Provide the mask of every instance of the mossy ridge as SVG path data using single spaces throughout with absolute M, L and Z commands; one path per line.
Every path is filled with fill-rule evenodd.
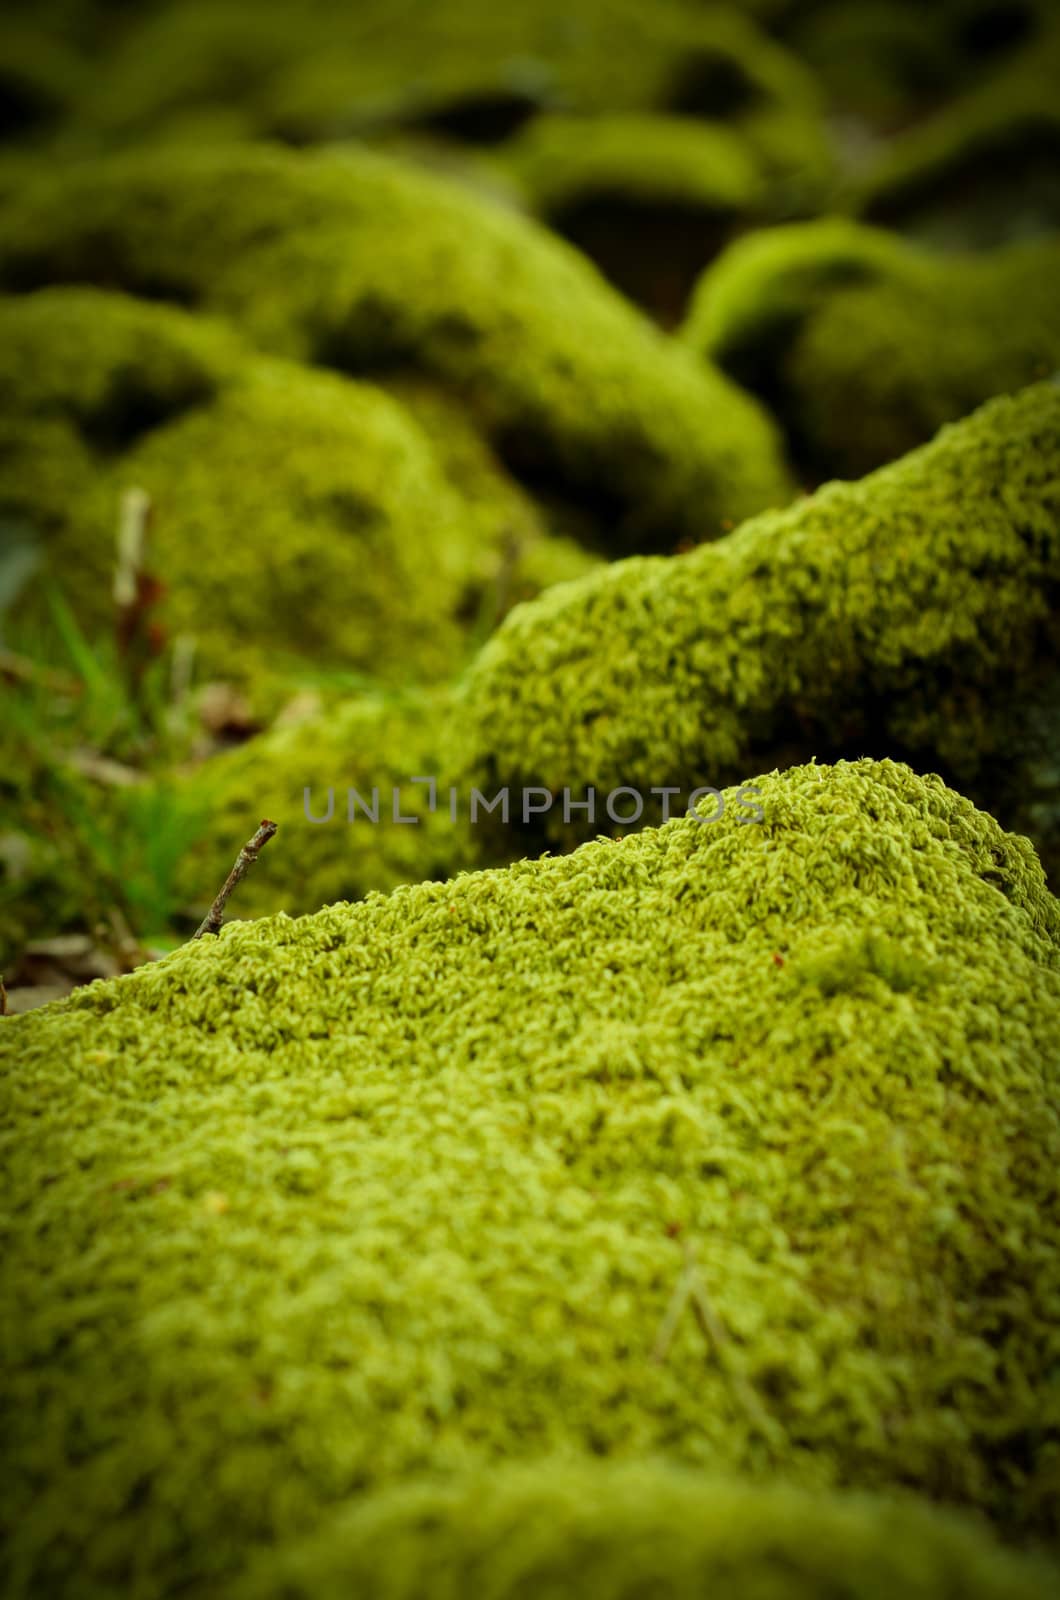
M 683 819 L 617 843 L 330 908 L 312 917 L 237 924 L 130 976 L 0 1026 L 6 1128 L 4 1302 L 20 1311 L 7 1325 L 9 1559 L 33 1592 L 217 1592 L 255 1553 L 313 1533 L 327 1509 L 426 1472 L 438 1479 L 553 1452 L 672 1462 L 804 1486 L 910 1490 L 987 1512 L 1010 1537 L 1056 1529 L 1049 1331 L 1060 1291 L 1056 1030 L 1060 1004 L 1060 916 L 1031 848 L 940 783 L 891 762 L 856 761 L 762 777 L 763 824 Z M 652 1361 L 689 1240 L 724 1344 L 711 1346 L 689 1311 Z
M 894 142 L 854 188 L 852 202 L 863 219 L 893 227 L 948 248 L 954 245 L 991 246 L 1013 239 L 1055 231 L 1060 225 L 1060 185 L 1056 180 L 1057 153 L 1060 148 L 1060 120 L 1055 89 L 1060 69 L 1060 25 L 1053 15 L 1051 23 L 1001 69 Z
M 1060 312 L 1054 286 L 1060 274 L 1060 240 L 1017 243 L 986 255 L 938 254 L 861 223 L 832 219 L 762 231 L 732 246 L 702 278 L 681 336 L 694 348 L 760 396 L 784 422 L 793 456 L 810 476 L 860 477 L 925 442 L 945 423 L 965 415 L 992 395 L 1021 388 L 1060 367 Z
M 833 483 L 789 509 L 755 518 L 720 543 L 670 559 L 635 557 L 545 595 L 513 612 L 475 660 L 467 678 L 466 761 L 482 782 L 611 789 L 733 784 L 760 766 L 831 754 L 896 753 L 950 775 L 992 806 L 1020 788 L 1019 755 L 1026 709 L 1043 675 L 1056 670 L 1055 596 L 1060 557 L 1057 485 L 1060 480 L 1060 386 L 1049 382 L 996 400 L 901 461 L 856 484 Z M 584 821 L 564 825 L 558 802 L 546 819 L 550 838 L 584 835 Z M 1060 863 L 1060 839 L 1038 837 L 1052 872 Z
M 563 1458 L 501 1468 L 443 1484 L 427 1481 L 384 1491 L 330 1518 L 314 1538 L 258 1562 L 234 1599 L 345 1600 L 353 1593 L 370 1592 L 376 1600 L 451 1600 L 488 1591 L 493 1600 L 512 1600 L 531 1592 L 541 1600 L 624 1600 L 638 1589 L 664 1600 L 695 1600 L 720 1591 L 732 1600 L 874 1600 L 899 1593 L 908 1600 L 1039 1600 L 1056 1578 L 1055 1568 L 998 1549 L 984 1532 L 929 1508 L 852 1495 L 811 1494 L 785 1487 L 764 1487 L 677 1469 L 662 1461 L 622 1464 Z
M 4 515 L 44 535 L 51 573 L 70 588 L 85 623 L 110 625 L 115 519 L 122 489 L 136 483 L 151 495 L 155 512 L 151 558 L 168 588 L 163 613 L 170 632 L 194 635 L 203 667 L 244 682 L 275 676 L 311 660 L 318 667 L 354 667 L 383 679 L 430 678 L 453 671 L 465 657 L 480 610 L 491 625 L 496 588 L 503 575 L 519 596 L 538 589 L 522 557 L 531 540 L 528 526 L 511 545 L 514 498 L 483 444 L 473 498 L 465 496 L 428 436 L 399 400 L 372 386 L 257 355 L 221 326 L 174 309 L 87 289 L 50 289 L 0 302 L 3 390 L 0 443 L 5 465 L 0 505 Z M 586 570 L 591 563 L 535 525 L 532 569 Z
M 628 307 L 574 251 L 532 224 L 437 179 L 354 149 L 305 155 L 270 148 L 240 147 L 222 151 L 147 151 L 82 166 L 1 206 L 0 280 L 22 289 L 42 282 L 107 278 L 131 290 L 226 314 L 270 350 L 358 373 L 417 370 L 458 393 L 519 476 L 552 485 L 593 511 L 613 550 L 672 547 L 682 538 L 715 537 L 723 522 L 789 498 L 775 427 L 757 403 L 662 336 Z

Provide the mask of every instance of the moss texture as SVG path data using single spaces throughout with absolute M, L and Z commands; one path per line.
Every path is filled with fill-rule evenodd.
M 0 280 L 17 289 L 53 281 L 99 281 L 232 317 L 255 341 L 280 353 L 354 372 L 417 371 L 457 394 L 518 473 L 592 509 L 604 538 L 613 550 L 672 546 L 680 537 L 711 537 L 724 521 L 785 500 L 789 492 L 773 425 L 754 400 L 665 340 L 607 288 L 581 257 L 531 224 L 461 190 L 361 150 L 304 155 L 263 147 L 215 151 L 151 151 L 81 166 L 0 205 Z
M 1060 225 L 1060 183 L 1057 179 L 1057 155 L 1060 150 L 1060 117 L 1055 89 L 1060 71 L 1060 25 L 1053 10 L 1050 25 L 1035 33 L 1024 48 L 989 76 L 891 144 L 856 187 L 856 205 L 864 217 L 950 248 L 954 243 L 981 246 L 1053 231 Z
M 1057 1202 L 1060 915 L 1031 848 L 942 784 L 889 761 L 798 767 L 760 779 L 762 824 L 683 818 L 625 840 L 287 919 L 237 924 L 121 981 L 94 985 L 37 1014 L 0 1025 L 6 1159 L 3 1163 L 7 1594 L 224 1593 L 249 1560 L 321 1531 L 324 1514 L 354 1503 L 372 1521 L 374 1496 L 424 1474 L 459 1497 L 462 1475 L 544 1456 L 651 1459 L 806 1488 L 908 1489 L 987 1513 L 1008 1536 L 1057 1533 L 1055 1372 L 1060 1273 Z M 586 1552 L 554 1531 L 530 1542 L 570 1585 Z M 454 1535 L 440 1517 L 419 1517 L 412 1552 L 433 1562 Z M 408 1583 L 407 1544 L 380 1547 L 380 1585 Z M 927 1553 L 909 1557 L 931 1595 L 953 1593 Z M 644 1517 L 666 1519 L 674 1507 L 665 1473 Z M 324 1528 L 323 1560 L 342 1564 L 350 1542 Z M 546 1465 L 536 1480 L 547 1496 L 564 1486 Z M 824 1559 L 810 1523 L 801 1560 Z M 602 1489 L 597 1517 L 623 1504 Z
M 732 783 L 765 765 L 830 754 L 905 754 L 953 777 L 1005 816 L 1018 803 L 1030 747 L 1038 747 L 1035 701 L 1057 678 L 1058 485 L 1060 481 L 1060 386 L 1050 382 L 995 400 L 912 455 L 856 484 L 834 483 L 786 511 L 754 518 L 721 543 L 668 560 L 637 557 L 556 589 L 513 612 L 470 668 L 466 717 L 470 765 L 491 781 L 544 786 L 640 787 Z M 1060 863 L 1060 837 L 1036 835 L 1053 871 Z M 556 807 L 546 819 L 555 837 L 569 837 Z
M 532 546 L 535 568 L 548 577 L 550 560 L 566 576 L 592 564 L 564 540 L 552 552 L 546 528 L 473 433 L 458 462 L 434 415 L 418 423 L 400 401 L 375 387 L 254 354 L 221 327 L 185 312 L 86 289 L 54 289 L 0 302 L 0 513 L 44 536 L 49 574 L 67 589 L 86 624 L 108 625 L 119 497 L 131 483 L 147 489 L 155 508 L 150 562 L 168 588 L 160 614 L 170 631 L 195 637 L 202 668 L 240 679 L 267 676 L 288 661 L 356 668 L 384 679 L 436 676 L 460 664 L 478 624 L 491 626 L 502 581 L 516 599 L 540 587 L 523 563 Z M 462 465 L 476 444 L 475 475 Z
M 934 253 L 875 228 L 843 220 L 831 220 L 760 231 L 732 246 L 701 280 L 682 335 L 691 346 L 762 397 L 784 422 L 792 453 L 809 476 L 862 476 L 930 439 L 943 424 L 965 415 L 992 395 L 1018 389 L 1060 368 L 1060 307 L 1054 286 L 1060 277 L 1060 243 L 1055 239 L 1017 244 L 984 256 Z
M 875 1600 L 899 1594 L 910 1600 L 1041 1600 L 1056 1571 L 998 1550 L 980 1531 L 919 1508 L 890 1506 L 864 1496 L 830 1497 L 704 1477 L 653 1462 L 637 1465 L 550 1461 L 471 1476 L 457 1485 L 417 1484 L 374 1497 L 362 1507 L 337 1515 L 315 1539 L 258 1565 L 237 1598 L 282 1596 L 284 1600 L 347 1600 L 351 1594 L 370 1593 L 379 1600 L 463 1600 L 464 1596 L 489 1594 L 492 1600 L 586 1600 L 626 1600 L 640 1592 L 659 1600 L 698 1600 L 715 1592 L 739 1600 Z

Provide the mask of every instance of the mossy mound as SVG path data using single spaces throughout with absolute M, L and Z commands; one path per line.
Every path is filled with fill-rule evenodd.
M 719 543 L 669 560 L 637 557 L 550 592 L 513 612 L 470 668 L 465 719 L 471 768 L 489 783 L 610 790 L 733 783 L 760 768 L 816 756 L 899 754 L 941 771 L 1005 819 L 1021 808 L 1030 750 L 1040 759 L 1036 709 L 1058 680 L 1056 600 L 1060 561 L 1060 385 L 1048 383 L 994 401 L 906 458 L 856 484 L 833 483 L 786 511 L 755 518 Z M 1060 867 L 1060 834 L 1035 835 L 1051 872 Z M 543 823 L 549 837 L 571 838 L 557 802 Z
M 1060 225 L 1060 182 L 1057 178 L 1060 126 L 1056 87 L 1060 72 L 1060 27 L 1053 12 L 1052 21 L 996 72 L 892 143 L 856 188 L 856 206 L 866 220 L 877 222 L 948 248 L 954 245 L 991 246 L 1010 240 L 1055 231 Z
M 712 537 L 723 522 L 788 497 L 774 426 L 755 402 L 656 332 L 607 287 L 581 257 L 531 223 L 443 182 L 361 150 L 304 155 L 247 146 L 219 151 L 151 151 L 83 165 L 0 205 L 0 280 L 19 289 L 54 281 L 99 281 L 227 315 L 271 350 L 355 373 L 421 372 L 459 396 L 517 473 L 589 508 L 611 549 L 670 548 L 682 537 Z
M 335 1515 L 315 1539 L 259 1563 L 235 1599 L 346 1600 L 352 1594 L 371 1594 L 374 1600 L 454 1600 L 473 1595 L 509 1600 L 532 1594 L 540 1600 L 624 1600 L 641 1593 L 659 1600 L 698 1600 L 715 1593 L 736 1600 L 872 1600 L 899 1594 L 909 1600 L 1040 1600 L 1056 1577 L 1055 1569 L 999 1550 L 981 1531 L 920 1507 L 891 1505 L 865 1496 L 828 1496 L 712 1478 L 653 1462 L 631 1465 L 560 1459 L 473 1475 L 452 1485 L 425 1482 L 374 1496 L 361 1507 Z
M 516 598 L 538 589 L 523 567 L 524 552 L 550 541 L 541 518 L 512 522 L 515 492 L 479 441 L 476 481 L 449 470 L 450 449 L 434 449 L 435 426 L 420 427 L 406 407 L 380 389 L 250 352 L 222 327 L 182 311 L 86 289 L 52 289 L 0 302 L 0 450 L 3 462 L 0 515 L 42 536 L 49 575 L 68 591 L 86 625 L 109 626 L 118 505 L 123 489 L 135 484 L 149 492 L 154 510 L 149 563 L 168 588 L 160 615 L 169 631 L 194 636 L 202 667 L 241 680 L 273 673 L 289 661 L 358 669 L 383 679 L 430 677 L 459 665 L 482 608 L 484 627 L 493 622 L 497 584 L 504 580 Z M 554 558 L 565 576 L 592 564 L 560 540 Z M 548 571 L 548 553 L 535 550 L 536 567 Z
M 929 440 L 943 424 L 963 416 L 993 395 L 1021 388 L 1060 367 L 1060 309 L 1055 286 L 1060 277 L 1060 239 L 1029 242 L 985 255 L 942 255 L 911 245 L 879 229 L 841 219 L 759 231 L 731 247 L 701 281 L 682 335 L 690 345 L 765 400 L 785 424 L 792 454 L 809 476 L 861 476 Z
M 226 1593 L 248 1560 L 318 1532 L 327 1512 L 427 1473 L 439 1485 L 545 1455 L 651 1459 L 807 1488 L 904 1489 L 987 1512 L 1009 1536 L 1056 1532 L 1052 1327 L 1060 1294 L 1056 1039 L 1060 1008 L 1060 915 L 1031 848 L 942 784 L 891 762 L 856 761 L 760 778 L 763 822 L 683 818 L 619 842 L 332 907 L 309 918 L 237 924 L 125 979 L 84 988 L 59 1005 L 0 1026 L 7 1159 L 3 1165 L 7 1594 Z M 380 1557 L 399 1585 L 404 1547 L 396 1541 Z

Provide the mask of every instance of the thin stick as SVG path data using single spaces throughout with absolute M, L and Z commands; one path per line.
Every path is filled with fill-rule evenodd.
M 7 992 L 1 977 L 0 980 L 0 1017 L 6 1017 L 8 1014 L 8 1001 Z
M 208 933 L 217 933 L 221 929 L 226 904 L 232 892 L 258 857 L 260 850 L 277 833 L 277 824 L 264 818 L 254 836 L 243 847 L 222 888 L 213 903 L 207 916 L 192 937 L 197 939 Z

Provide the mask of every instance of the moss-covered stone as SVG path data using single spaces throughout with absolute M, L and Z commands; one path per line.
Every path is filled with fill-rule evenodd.
M 562 788 L 681 786 L 730 784 L 767 765 L 838 754 L 904 754 L 967 787 L 1002 818 L 1015 814 L 1032 759 L 1041 770 L 1034 787 L 1044 817 L 1049 801 L 1036 706 L 1047 705 L 1058 678 L 1056 599 L 1060 560 L 1060 385 L 1047 383 L 995 400 L 918 451 L 856 484 L 833 483 L 784 512 L 757 517 L 717 544 L 669 560 L 637 557 L 550 592 L 513 612 L 471 666 L 466 714 L 470 766 L 489 782 Z M 564 825 L 558 802 L 544 820 L 552 838 L 575 837 L 585 821 Z M 1060 834 L 1035 834 L 1052 872 L 1060 866 Z
M 170 632 L 194 636 L 203 669 L 243 680 L 296 663 L 359 669 L 381 679 L 408 679 L 452 671 L 462 660 L 480 623 L 486 630 L 497 619 L 500 584 L 516 599 L 539 588 L 522 559 L 533 544 L 535 568 L 547 577 L 550 559 L 567 576 L 592 565 L 566 541 L 552 542 L 543 521 L 503 475 L 469 425 L 461 463 L 476 449 L 477 477 L 433 443 L 442 436 L 436 418 L 417 423 L 406 406 L 377 388 L 249 352 L 226 329 L 182 311 L 85 289 L 52 289 L 0 302 L 0 515 L 43 534 L 48 561 L 42 573 L 67 589 L 85 625 L 109 627 L 117 513 L 122 490 L 134 483 L 149 492 L 154 510 L 150 563 L 168 587 L 160 616 Z
M 809 476 L 861 476 L 925 442 L 945 423 L 963 416 L 992 395 L 1020 388 L 1060 367 L 1060 307 L 1054 286 L 1060 278 L 1060 241 L 1025 242 L 984 256 L 935 254 L 874 228 L 841 219 L 756 232 L 732 246 L 701 280 L 682 336 L 698 351 L 762 397 L 784 422 L 793 455 Z
M 1060 224 L 1060 182 L 1057 178 L 1060 124 L 1055 84 L 1060 76 L 1060 25 L 1047 8 L 1052 24 L 1031 36 L 1029 43 L 998 70 L 889 145 L 856 188 L 855 202 L 863 217 L 941 245 L 994 246 L 1000 242 L 1055 231 Z
M 353 900 L 403 884 L 445 878 L 475 863 L 475 839 L 467 823 L 469 797 L 465 791 L 453 817 L 447 789 L 460 777 L 452 767 L 453 709 L 450 692 L 361 692 L 290 725 L 282 724 L 233 751 L 212 757 L 184 780 L 187 791 L 196 797 L 211 820 L 183 862 L 180 879 L 186 903 L 206 909 L 242 843 L 262 815 L 278 822 L 280 847 L 265 851 L 233 901 L 232 915 L 242 917 L 273 913 L 306 914 L 339 899 Z M 434 779 L 436 804 L 432 810 L 430 786 L 412 779 Z M 375 804 L 379 819 L 372 823 L 365 810 Z
M 900 1593 L 908 1600 L 1039 1600 L 1056 1578 L 1055 1568 L 999 1550 L 982 1531 L 912 1503 L 898 1506 L 863 1496 L 831 1496 L 706 1476 L 654 1462 L 628 1464 L 548 1459 L 532 1464 L 473 1474 L 455 1483 L 420 1482 L 372 1497 L 362 1505 L 336 1514 L 313 1539 L 258 1563 L 237 1599 L 347 1600 L 352 1593 L 370 1593 L 378 1600 L 444 1600 L 487 1592 L 497 1600 L 512 1600 L 531 1593 L 543 1600 L 622 1600 L 639 1591 L 666 1600 L 695 1600 L 722 1592 L 730 1600 L 871 1600 Z
M 343 1562 L 350 1547 L 322 1518 L 350 1504 L 371 1521 L 375 1496 L 425 1474 L 459 1503 L 464 1475 L 545 1456 L 667 1462 L 806 1488 L 905 1489 L 986 1512 L 1009 1537 L 1056 1531 L 1055 1324 L 1060 1282 L 1055 1176 L 1060 1155 L 1055 1044 L 1060 1007 L 1060 915 L 1031 848 L 942 784 L 885 760 L 797 768 L 760 779 L 763 821 L 680 819 L 625 840 L 287 919 L 237 924 L 125 979 L 81 990 L 60 1005 L 1 1025 L 3 1129 L 7 1593 L 225 1593 L 255 1555 L 271 1561 L 293 1540 L 321 1534 L 313 1560 Z M 433 1554 L 462 1532 L 460 1510 L 418 1525 Z M 401 1584 L 406 1543 L 381 1546 L 377 1588 Z M 561 1540 L 551 1547 L 569 1584 L 582 1557 Z M 663 1471 L 652 1518 L 674 1507 Z
M 415 369 L 459 395 L 517 473 L 590 507 L 612 549 L 671 548 L 681 537 L 711 537 L 723 521 L 788 497 L 774 427 L 755 402 L 652 329 L 607 288 L 580 256 L 533 225 L 450 185 L 363 151 L 300 155 L 264 147 L 218 151 L 152 151 L 81 166 L 0 205 L 0 280 L 18 289 L 51 281 L 100 281 L 230 316 L 260 343 L 283 354 L 360 373 Z

